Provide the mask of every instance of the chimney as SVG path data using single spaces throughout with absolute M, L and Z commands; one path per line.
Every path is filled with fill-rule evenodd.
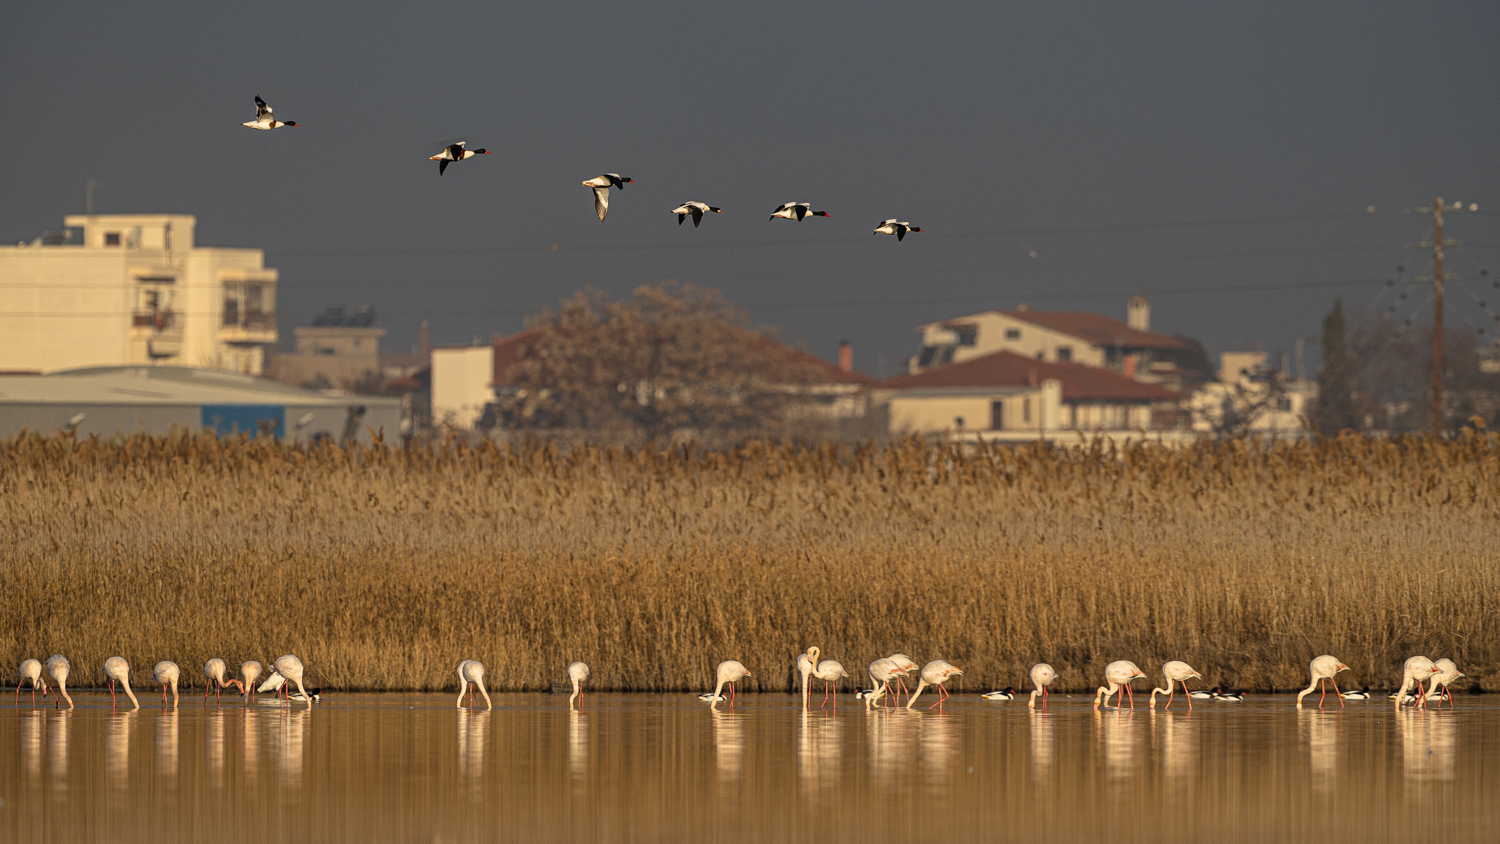
M 431 353 L 429 324 L 425 319 L 421 324 L 419 335 L 419 351 L 421 355 L 426 356 Z
M 1150 309 L 1148 300 L 1144 296 L 1136 295 L 1130 298 L 1127 303 L 1127 324 L 1129 328 L 1139 331 L 1150 331 Z
M 841 340 L 839 347 L 838 360 L 838 366 L 840 370 L 846 373 L 853 373 L 852 356 L 852 346 L 848 340 Z
M 1124 376 L 1131 379 L 1135 379 L 1137 370 L 1137 356 L 1133 354 L 1124 356 L 1123 362 L 1123 372 Z

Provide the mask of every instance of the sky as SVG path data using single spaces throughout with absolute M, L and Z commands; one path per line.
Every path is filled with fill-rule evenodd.
M 863 373 L 893 375 L 918 345 L 918 324 L 995 307 L 1095 310 L 1122 318 L 1131 293 L 1151 299 L 1153 329 L 1199 338 L 1214 351 L 1249 348 L 1292 353 L 1297 339 L 1314 337 L 1335 295 L 1357 316 L 1399 306 L 1398 318 L 1431 319 L 1425 282 L 1386 287 L 1385 280 L 1431 274 L 1431 252 L 1402 246 L 1430 239 L 1431 216 L 1401 213 L 1440 197 L 1480 208 L 1448 216 L 1450 290 L 1448 325 L 1486 325 L 1481 275 L 1500 255 L 1500 5 L 1489 3 L 796 3 L 392 3 L 80 3 L 8 7 L 0 38 L 0 154 L 0 242 L 28 241 L 84 210 L 85 182 L 95 179 L 97 213 L 194 213 L 199 245 L 261 248 L 280 275 L 278 318 L 284 339 L 328 306 L 375 307 L 389 351 L 410 351 L 425 319 L 437 344 L 520 331 L 525 317 L 590 284 L 615 296 L 668 279 L 716 288 L 782 336 L 829 360 L 846 338 Z M 607 171 L 632 177 L 601 224 L 582 181 Z M 452 139 L 492 152 L 451 166 L 442 178 L 428 158 Z M 250 131 L 256 94 L 303 128 Z M 668 212 L 689 198 L 725 208 L 694 230 Z M 767 219 L 782 201 L 808 201 L 831 216 L 798 222 Z M 900 241 L 870 231 L 891 216 L 925 229 Z

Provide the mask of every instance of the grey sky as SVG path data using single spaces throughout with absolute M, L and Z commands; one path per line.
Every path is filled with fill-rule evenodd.
M 1388 278 L 1400 262 L 1423 274 L 1430 259 L 1400 245 L 1427 237 L 1428 219 L 1389 213 L 1442 196 L 1480 204 L 1482 213 L 1452 219 L 1450 238 L 1500 243 L 1499 5 L 1469 4 L 1046 4 L 797 3 L 469 4 L 135 4 L 83 2 L 12 7 L 0 32 L 1 240 L 30 239 L 82 210 L 85 180 L 100 179 L 96 211 L 196 213 L 200 244 L 261 247 L 281 273 L 280 317 L 283 333 L 329 305 L 374 305 L 397 351 L 410 346 L 424 317 L 440 343 L 520 329 L 523 316 L 588 283 L 622 296 L 636 284 L 670 278 L 712 286 L 825 358 L 847 337 L 862 371 L 890 373 L 915 348 L 917 323 L 991 306 L 1096 309 L 1120 316 L 1130 291 L 1151 295 L 1154 328 L 1197 336 L 1219 351 L 1253 341 L 1276 351 L 1313 332 L 1335 294 L 1357 311 L 1375 299 L 1379 284 L 1229 292 L 1235 286 Z M 1348 213 L 1352 217 L 1309 222 L 1098 232 L 1088 226 Z M 609 170 L 633 177 L 601 225 L 581 180 Z M 495 154 L 453 165 L 442 178 L 427 157 L 456 137 Z M 305 129 L 245 130 L 257 93 Z M 1449 268 L 1472 282 L 1497 253 L 1482 247 L 1452 251 Z M 667 212 L 686 198 L 725 207 L 694 231 Z M 810 200 L 831 218 L 767 222 L 770 210 L 785 200 Z M 869 230 L 892 215 L 929 230 L 899 243 Z M 1483 317 L 1460 291 L 1449 324 Z M 1183 287 L 1220 292 L 1191 295 L 1152 292 Z

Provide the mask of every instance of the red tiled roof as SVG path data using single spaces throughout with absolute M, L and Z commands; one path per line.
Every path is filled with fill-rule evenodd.
M 857 372 L 845 372 L 832 363 L 774 339 L 755 334 L 754 341 L 761 350 L 779 350 L 788 358 L 789 362 L 807 367 L 818 376 L 816 383 L 837 384 L 873 385 L 877 380 Z M 494 357 L 492 386 L 505 386 L 509 384 L 510 369 L 519 362 L 527 344 L 541 335 L 539 329 L 531 328 L 492 342 Z M 770 372 L 764 374 L 773 380 L 786 376 L 785 372 Z M 729 330 L 752 333 L 736 327 Z
M 1061 381 L 1063 401 L 1164 401 L 1177 399 L 1178 395 L 1159 386 L 1132 380 L 1112 371 L 1077 363 L 1052 363 L 1026 358 L 1010 352 L 1001 351 L 969 360 L 929 369 L 919 373 L 895 376 L 881 383 L 880 388 L 893 390 L 939 387 L 1017 387 L 1034 386 L 1049 378 Z
M 1145 348 L 1183 348 L 1185 344 L 1176 338 L 1156 332 L 1132 329 L 1126 323 L 1108 316 L 1092 312 L 1054 311 L 1024 311 L 1002 310 L 997 312 L 1018 319 L 1084 339 L 1100 347 Z

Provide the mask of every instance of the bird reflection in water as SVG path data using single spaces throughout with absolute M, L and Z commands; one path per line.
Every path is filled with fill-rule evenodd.
M 721 781 L 737 780 L 742 772 L 745 742 L 741 716 L 711 708 L 711 713 L 718 771 Z
M 1162 759 L 1160 764 L 1167 779 L 1179 779 L 1192 775 L 1197 768 L 1198 750 L 1196 726 L 1190 713 L 1179 714 L 1163 712 L 1159 722 L 1156 712 L 1152 710 L 1150 716 L 1153 734 L 1160 730 Z
M 870 762 L 875 779 L 881 785 L 886 787 L 893 786 L 913 757 L 917 724 L 921 719 L 921 715 L 898 708 L 890 712 L 883 712 L 879 709 L 867 710 L 866 715 Z
M 1396 714 L 1396 723 L 1402 749 L 1404 777 L 1410 782 L 1446 782 L 1455 779 L 1457 748 L 1456 727 L 1452 714 L 1440 712 L 1434 709 L 1424 710 L 1407 709 Z
M 62 710 L 51 715 L 46 722 L 46 728 L 48 747 L 49 770 L 54 788 L 60 791 L 66 791 L 68 784 L 69 760 L 69 735 L 73 714 L 72 710 Z
M 205 752 L 212 786 L 219 789 L 223 786 L 225 754 L 225 713 L 219 708 L 205 714 Z
M 1141 765 L 1141 758 L 1138 749 L 1139 739 L 1133 713 L 1127 710 L 1118 710 L 1114 713 L 1105 713 L 1095 710 L 1094 717 L 1097 740 L 1103 753 L 1107 775 L 1112 778 L 1130 778 Z
M 1308 746 L 1313 786 L 1314 790 L 1325 793 L 1331 791 L 1336 778 L 1342 713 L 1337 710 L 1329 711 L 1318 709 L 1298 710 L 1298 738 Z
M 29 781 L 34 785 L 39 785 L 41 776 L 42 760 L 42 739 L 46 717 L 46 709 L 35 709 L 19 713 L 19 725 L 22 766 L 26 773 Z
M 242 728 L 241 734 L 243 767 L 245 776 L 245 781 L 253 787 L 258 771 L 259 736 L 257 730 L 259 714 L 255 709 L 247 707 L 241 710 Z
M 271 735 L 270 749 L 288 785 L 295 787 L 300 785 L 303 772 L 305 729 L 311 717 L 311 706 L 302 709 L 284 708 L 275 715 L 276 723 Z
M 1031 754 L 1033 766 L 1033 778 L 1038 785 L 1048 784 L 1053 769 L 1054 751 L 1054 725 L 1051 716 L 1044 711 L 1032 709 L 1029 713 Z
M 459 710 L 457 729 L 457 755 L 461 778 L 466 782 L 471 798 L 478 798 L 482 792 L 485 752 L 487 745 L 487 734 L 491 712 L 487 710 Z
M 155 727 L 155 740 L 158 777 L 175 782 L 178 772 L 179 730 L 179 710 L 174 706 L 157 717 Z
M 925 785 L 931 790 L 940 790 L 951 777 L 956 743 L 954 719 L 938 714 L 921 716 L 917 725 L 919 768 Z
M 580 710 L 569 708 L 568 740 L 569 768 L 571 778 L 578 782 L 583 779 L 588 767 L 589 751 L 588 716 Z
M 798 739 L 798 772 L 803 791 L 810 794 L 818 790 L 836 785 L 838 778 L 843 726 L 839 719 L 820 712 L 803 711 L 800 716 Z
M 108 718 L 105 731 L 105 765 L 107 777 L 112 787 L 122 789 L 128 785 L 130 744 L 140 710 L 133 709 L 124 711 L 113 711 Z

